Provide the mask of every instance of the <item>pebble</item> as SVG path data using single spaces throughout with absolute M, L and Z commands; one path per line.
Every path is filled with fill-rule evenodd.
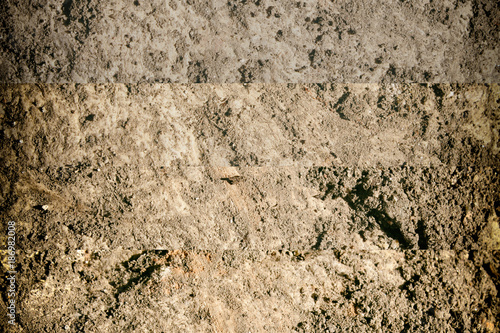
M 49 205 L 44 205 L 43 204 L 42 209 L 46 211 L 47 210 L 49 209 Z

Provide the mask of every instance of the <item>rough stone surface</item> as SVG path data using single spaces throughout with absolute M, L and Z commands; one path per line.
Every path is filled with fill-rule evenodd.
M 450 249 L 485 250 L 499 247 L 497 238 L 499 194 L 498 129 L 499 86 L 467 85 L 311 85 L 143 85 L 37 85 L 5 86 L 1 93 L 4 112 L 2 123 L 4 190 L 1 200 L 5 216 L 18 219 L 24 235 L 19 238 L 35 249 L 40 239 L 56 237 L 69 248 L 74 248 L 82 236 L 105 240 L 108 246 L 132 249 L 311 249 L 386 249 Z
M 19 274 L 23 287 L 20 320 L 24 331 L 35 332 L 308 332 L 494 332 L 499 319 L 498 291 L 500 258 L 497 253 L 468 251 L 261 251 L 243 250 L 213 251 L 135 251 L 111 250 L 89 239 L 79 248 L 65 251 L 43 241 L 39 250 L 24 253 Z
M 159 0 L 149 1 L 132 0 L 118 1 L 59 1 L 53 0 L 18 1 L 4 0 L 0 6 L 1 28 L 0 51 L 0 81 L 8 83 L 39 83 L 43 82 L 66 83 L 110 82 L 133 83 L 142 82 L 217 83 L 264 82 L 307 83 L 330 82 L 420 82 L 447 83 L 451 82 L 498 83 L 500 78 L 499 45 L 500 8 L 491 0 L 402 1 L 396 0 L 334 1 L 324 0 L 290 1 L 256 0 L 252 1 Z
M 18 332 L 382 332 L 496 332 L 499 319 L 498 293 L 500 256 L 499 131 L 499 85 L 453 84 L 348 84 L 344 85 L 252 84 L 202 85 L 158 84 L 29 84 L 1 86 L 0 93 L 1 186 L 0 213 L 2 221 L 17 221 L 18 273 Z M 0 312 L 5 313 L 6 280 L 2 278 Z M 5 249 L 7 232 L 3 232 L 0 239 Z M 7 273 L 3 256 L 2 277 Z

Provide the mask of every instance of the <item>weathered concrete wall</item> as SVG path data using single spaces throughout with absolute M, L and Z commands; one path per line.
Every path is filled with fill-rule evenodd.
M 73 1 L 5 0 L 0 3 L 0 87 L 0 256 L 0 332 L 498 332 L 500 269 L 500 117 L 499 6 L 488 0 L 419 1 L 242 0 L 220 1 L 179 0 Z M 10 281 L 5 278 L 16 268 L 16 325 L 7 324 Z M 15 221 L 16 264 L 9 266 L 7 224 Z
M 187 2 L 174 0 L 128 1 L 49 1 L 4 2 L 1 6 L 2 27 L 0 76 L 2 82 L 52 82 L 57 83 L 120 82 L 124 83 L 149 82 L 208 82 L 212 83 L 257 82 L 313 83 L 324 82 L 473 82 L 478 83 L 499 82 L 500 77 L 498 35 L 499 11 L 492 1 L 425 1 L 369 0 L 360 2 L 319 0 L 295 1 L 214 1 L 196 0 Z
M 400 85 L 356 84 L 336 85 L 234 84 L 222 85 L 118 84 L 54 85 L 4 85 L 0 93 L 2 148 L 2 220 L 17 220 L 19 256 L 19 323 L 28 331 L 147 331 L 170 332 L 325 331 L 430 330 L 441 331 L 464 330 L 493 331 L 498 311 L 497 293 L 500 239 L 499 234 L 498 85 Z

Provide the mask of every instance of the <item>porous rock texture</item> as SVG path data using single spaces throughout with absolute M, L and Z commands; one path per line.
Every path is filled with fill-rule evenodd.
M 499 45 L 499 31 L 500 15 L 498 5 L 489 0 L 404 1 L 396 0 L 308 0 L 304 1 L 248 0 L 219 1 L 215 0 L 158 0 L 148 1 L 134 0 L 112 1 L 40 0 L 20 1 L 4 0 L 0 6 L 1 31 L 0 76 L 2 83 L 17 83 L 162 82 L 192 83 L 197 82 L 221 83 L 250 82 L 314 83 L 323 82 L 369 82 L 498 83 L 500 78 Z
M 256 0 L 112 0 L 3 0 L 0 7 L 0 332 L 499 332 L 500 240 L 500 116 L 499 5 L 489 0 L 362 0 L 316 0 L 294 1 Z M 8 324 L 8 307 L 15 300 L 15 325 Z
M 55 331 L 233 332 L 414 331 L 494 331 L 499 316 L 497 298 L 500 238 L 499 221 L 499 85 L 466 84 L 193 84 L 48 84 L 4 85 L 1 90 L 2 220 L 17 220 L 17 245 L 19 249 L 19 328 L 32 332 Z

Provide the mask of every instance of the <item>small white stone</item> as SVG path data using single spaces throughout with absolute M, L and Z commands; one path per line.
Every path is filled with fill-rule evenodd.
M 21 140 L 19 140 L 19 143 L 22 144 L 24 142 L 21 138 Z
M 44 205 L 43 204 L 42 209 L 46 211 L 47 210 L 49 209 L 49 205 Z
M 160 271 L 160 277 L 163 278 L 164 278 L 170 275 L 171 273 L 171 269 L 168 267 L 162 267 Z

